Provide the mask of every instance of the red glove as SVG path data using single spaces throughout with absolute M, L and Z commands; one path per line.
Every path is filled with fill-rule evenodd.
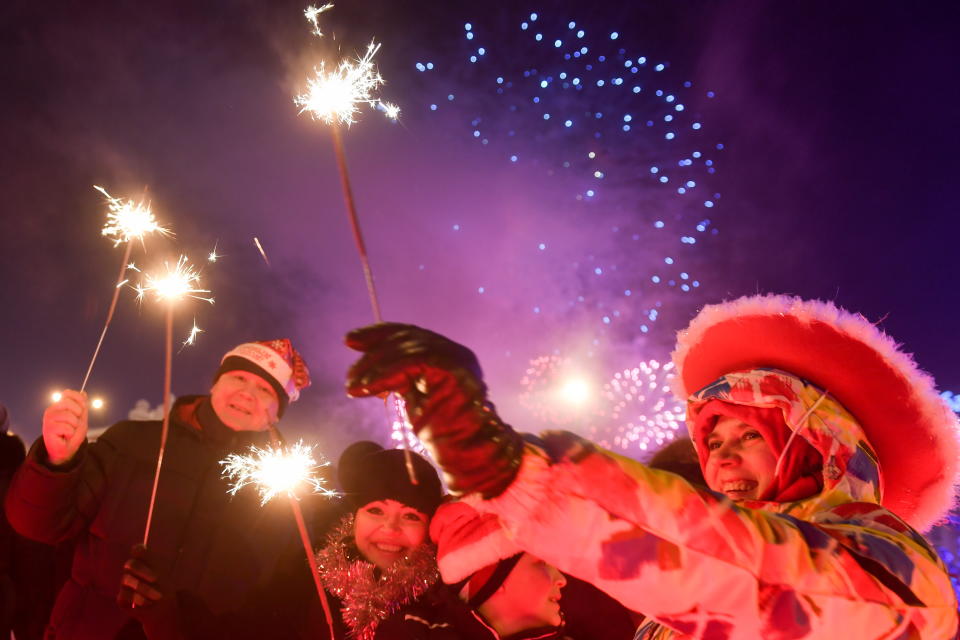
M 412 325 L 385 323 L 354 330 L 348 334 L 346 340 L 348 346 L 365 354 L 348 372 L 347 393 L 354 397 L 367 397 L 395 391 L 404 398 L 412 425 L 446 475 L 451 490 L 457 494 L 479 492 L 486 498 L 496 497 L 509 486 L 519 469 L 523 447 L 521 436 L 500 420 L 487 398 L 481 370 L 475 355 L 468 349 L 436 333 Z

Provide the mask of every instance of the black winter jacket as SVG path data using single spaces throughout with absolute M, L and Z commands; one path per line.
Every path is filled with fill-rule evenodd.
M 234 432 L 219 421 L 205 396 L 182 397 L 173 408 L 148 547 L 164 593 L 186 592 L 215 615 L 259 607 L 265 619 L 278 614 L 261 598 L 268 585 L 303 585 L 303 579 L 278 580 L 278 573 L 292 566 L 306 572 L 306 563 L 291 560 L 303 554 L 287 501 L 275 500 L 262 507 L 254 490 L 229 497 L 219 462 L 230 452 L 243 452 L 250 444 L 265 445 L 270 438 L 263 432 Z M 50 623 L 48 638 L 78 640 L 113 638 L 124 628 L 124 638 L 138 623 L 115 603 L 123 566 L 133 545 L 142 541 L 160 440 L 161 422 L 124 421 L 109 428 L 94 444 L 84 444 L 67 469 L 50 467 L 42 438 L 32 446 L 26 461 L 14 477 L 6 499 L 6 513 L 15 530 L 28 537 L 51 545 L 77 536 L 71 577 L 59 594 Z M 180 628 L 190 628 L 189 619 L 179 623 Z M 279 602 L 285 594 L 273 593 Z

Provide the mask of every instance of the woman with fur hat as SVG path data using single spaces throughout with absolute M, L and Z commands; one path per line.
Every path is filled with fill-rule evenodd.
M 757 296 L 705 308 L 680 336 L 675 354 L 680 394 L 688 399 L 688 425 L 710 491 L 695 488 L 679 477 L 606 452 L 570 434 L 547 436 L 543 448 L 531 447 L 499 419 L 488 400 L 478 363 L 469 350 L 429 331 L 406 325 L 378 325 L 351 333 L 347 343 L 366 354 L 352 369 L 347 390 L 356 397 L 396 390 L 405 396 L 415 430 L 424 434 L 455 490 L 480 511 L 496 515 L 520 547 L 597 586 L 650 619 L 641 638 L 816 639 L 842 637 L 852 640 L 888 638 L 944 640 L 957 632 L 956 600 L 942 561 L 917 531 L 927 529 L 952 507 L 960 453 L 956 417 L 941 401 L 930 379 L 874 325 L 831 304 L 774 296 Z
M 438 581 L 435 553 L 428 536 L 430 520 L 442 500 L 443 492 L 437 472 L 423 457 L 410 452 L 416 485 L 411 482 L 403 451 L 394 449 L 387 450 L 372 442 L 354 443 L 343 452 L 338 463 L 338 476 L 349 511 L 333 528 L 316 558 L 325 587 L 333 597 L 332 608 L 340 619 L 334 621 L 335 634 L 357 640 L 408 638 L 401 625 L 390 631 L 380 631 L 380 623 L 392 617 L 403 619 L 403 609 L 416 602 Z

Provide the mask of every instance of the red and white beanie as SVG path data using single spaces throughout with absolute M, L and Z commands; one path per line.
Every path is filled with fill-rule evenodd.
M 430 535 L 437 547 L 437 563 L 444 583 L 453 586 L 458 591 L 460 599 L 472 608 L 476 608 L 488 599 L 504 581 L 516 564 L 523 551 L 514 541 L 507 536 L 497 516 L 493 514 L 481 514 L 468 504 L 461 502 L 450 502 L 439 506 L 430 523 Z
M 309 386 L 311 382 L 308 368 L 302 357 L 294 348 L 290 340 L 285 338 L 273 340 L 243 343 L 225 354 L 222 359 L 215 380 L 227 371 L 242 370 L 251 372 L 263 378 L 277 391 L 281 415 L 289 402 L 297 401 L 301 390 Z

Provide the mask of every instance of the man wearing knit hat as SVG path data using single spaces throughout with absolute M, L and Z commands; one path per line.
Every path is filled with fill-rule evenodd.
M 310 381 L 307 367 L 288 339 L 241 344 L 223 357 L 208 395 L 183 397 L 174 403 L 150 532 L 149 549 L 130 549 L 142 540 L 160 444 L 161 421 L 123 421 L 111 427 L 93 443 L 87 443 L 87 403 L 85 394 L 70 390 L 44 412 L 43 432 L 13 480 L 6 500 L 6 513 L 15 530 L 28 537 L 51 544 L 78 537 L 71 578 L 59 593 L 46 637 L 76 639 L 99 638 L 175 637 L 190 624 L 190 610 L 203 610 L 224 617 L 239 609 L 262 608 L 265 616 L 282 615 L 261 594 L 298 556 L 296 530 L 286 504 L 260 506 L 256 495 L 228 496 L 219 461 L 231 453 L 246 451 L 250 445 L 265 446 L 272 440 L 269 431 Z M 277 604 L 288 594 L 273 594 Z

